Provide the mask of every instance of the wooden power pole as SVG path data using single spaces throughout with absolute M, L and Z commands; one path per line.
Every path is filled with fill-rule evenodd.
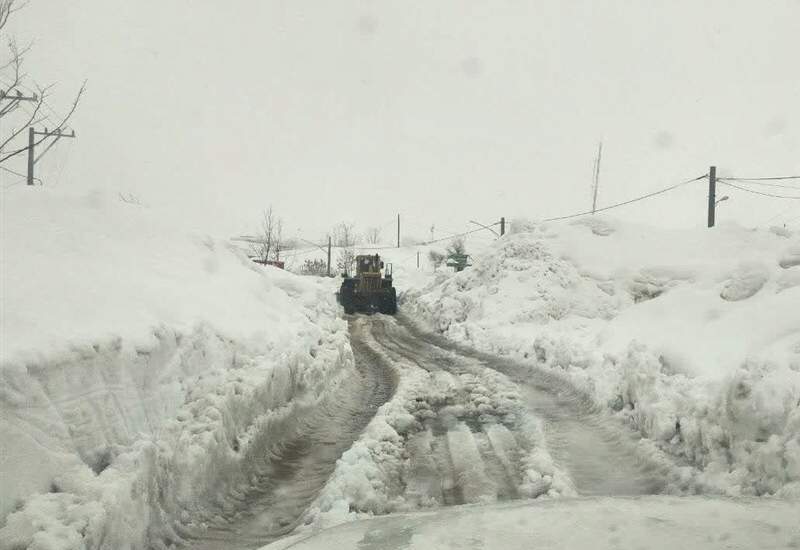
M 398 212 L 397 219 L 397 248 L 400 248 L 400 215 Z
M 27 185 L 34 185 L 34 166 L 56 143 L 61 137 L 72 138 L 76 137 L 74 129 L 70 134 L 64 133 L 60 128 L 49 132 L 47 128 L 42 132 L 36 131 L 33 127 L 29 127 L 28 163 L 27 176 Z M 36 136 L 44 136 L 40 143 L 49 137 L 56 138 L 37 156 L 35 156 Z
M 331 277 L 331 250 L 332 240 L 330 235 L 328 235 L 327 256 L 327 277 Z
M 708 214 L 707 225 L 709 228 L 714 227 L 715 223 L 716 192 L 716 166 L 711 166 L 709 170 L 709 179 L 708 202 Z
M 38 102 L 40 98 L 35 94 L 28 96 L 24 95 L 18 90 L 16 90 L 16 94 L 12 94 L 10 88 L 8 91 L 0 90 L 0 116 L 6 115 L 14 110 L 17 106 L 19 102 L 27 101 L 29 102 L 33 101 Z M 1 103 L 8 101 L 9 103 L 4 105 Z
M 502 237 L 505 233 L 505 228 L 506 222 L 504 217 L 501 217 L 500 222 L 500 234 Z

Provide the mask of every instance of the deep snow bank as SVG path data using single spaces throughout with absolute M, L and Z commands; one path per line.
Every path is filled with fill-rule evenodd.
M 0 370 L 0 547 L 73 548 L 133 548 L 177 540 L 185 527 L 195 527 L 227 508 L 248 484 L 261 457 L 303 408 L 312 407 L 353 368 L 345 324 L 338 316 L 332 292 L 324 283 L 253 264 L 222 241 L 192 234 L 147 209 L 96 193 L 83 197 L 37 188 L 4 192 L 2 218 Z
M 750 231 L 733 225 L 707 230 L 667 231 L 592 218 L 569 224 L 516 223 L 517 230 L 474 259 L 474 266 L 459 274 L 438 273 L 426 287 L 404 293 L 402 307 L 448 338 L 558 371 L 583 388 L 589 389 L 600 403 L 628 419 L 645 436 L 654 439 L 673 454 L 685 457 L 703 471 L 692 481 L 696 487 L 736 494 L 800 494 L 800 237 L 781 230 Z

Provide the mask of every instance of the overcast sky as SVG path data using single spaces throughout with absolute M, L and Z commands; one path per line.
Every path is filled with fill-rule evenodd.
M 27 70 L 41 83 L 58 82 L 50 106 L 66 111 L 71 94 L 88 78 L 88 91 L 73 122 L 79 139 L 61 144 L 42 164 L 41 175 L 49 185 L 134 193 L 153 208 L 163 208 L 217 235 L 237 234 L 256 226 L 261 210 L 272 203 L 292 231 L 314 239 L 337 221 L 350 219 L 359 226 L 388 225 L 399 211 L 413 233 L 424 237 L 433 222 L 441 232 L 463 230 L 468 219 L 490 222 L 502 216 L 550 217 L 590 208 L 592 166 L 598 142 L 604 141 L 599 206 L 624 200 L 704 173 L 714 163 L 723 175 L 752 176 L 800 174 L 800 0 L 742 1 L 383 1 L 149 0 L 32 0 L 15 18 L 13 29 L 20 39 L 36 39 Z M 697 183 L 661 198 L 614 210 L 615 217 L 670 226 L 704 225 L 706 184 Z M 720 207 L 719 218 L 753 226 L 800 216 L 800 201 L 772 199 L 725 190 L 732 198 Z

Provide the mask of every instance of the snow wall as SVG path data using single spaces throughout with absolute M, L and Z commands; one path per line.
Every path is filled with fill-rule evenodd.
M 662 230 L 593 217 L 570 223 L 546 224 L 517 220 L 511 233 L 474 258 L 474 266 L 458 274 L 439 272 L 423 288 L 407 290 L 401 298 L 404 313 L 452 340 L 559 373 L 572 383 L 591 392 L 597 402 L 694 468 L 686 474 L 686 491 L 719 492 L 732 495 L 773 494 L 800 498 L 800 236 L 782 228 L 751 230 L 732 225 L 692 230 Z
M 82 195 L 41 188 L 4 190 L 2 210 L 0 396 L 0 548 L 140 548 L 167 545 L 222 511 L 248 487 L 259 462 L 301 409 L 313 406 L 354 368 L 345 322 L 339 318 L 331 289 L 324 282 L 253 264 L 228 244 L 183 228 L 166 214 L 98 192 Z

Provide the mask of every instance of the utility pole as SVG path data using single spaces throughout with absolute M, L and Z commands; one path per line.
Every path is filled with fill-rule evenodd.
M 397 248 L 400 248 L 400 215 L 398 212 L 397 219 Z
M 715 223 L 716 192 L 716 166 L 711 166 L 709 169 L 709 180 L 708 203 L 708 216 L 707 225 L 709 228 L 714 227 Z
M 10 94 L 10 89 L 7 91 L 0 90 L 0 101 L 10 101 L 13 103 L 19 101 L 38 101 L 39 97 L 35 94 L 31 96 L 25 96 L 18 90 L 16 90 L 16 94 Z
M 13 110 L 17 103 L 23 101 L 39 101 L 39 97 L 35 94 L 31 96 L 25 96 L 18 90 L 16 90 L 16 94 L 9 94 L 10 90 L 6 91 L 0 90 L 0 102 L 7 101 L 11 102 L 6 106 L 0 108 L 0 115 L 4 115 Z
M 28 163 L 27 178 L 27 185 L 34 185 L 34 169 L 35 163 L 53 147 L 59 139 L 63 137 L 72 138 L 76 137 L 74 129 L 70 134 L 64 133 L 61 129 L 57 129 L 51 132 L 46 127 L 44 132 L 36 131 L 33 127 L 29 127 Z M 56 138 L 37 156 L 35 156 L 36 135 L 37 136 L 52 137 Z
M 417 269 L 419 269 L 420 265 L 420 253 L 418 250 L 416 254 L 417 265 Z
M 331 237 L 332 236 L 328 235 L 327 256 L 327 277 L 331 277 Z
M 17 103 L 23 101 L 39 101 L 39 97 L 35 94 L 31 96 L 25 96 L 18 90 L 16 90 L 16 94 L 10 94 L 10 88 L 8 91 L 0 90 L 0 104 L 4 101 L 10 101 L 8 105 L 0 107 L 0 116 L 4 115 L 12 111 Z
M 596 210 L 596 206 L 599 187 L 599 180 L 600 166 L 602 154 L 602 147 L 604 143 L 600 142 L 598 148 L 598 154 L 595 162 L 593 178 L 593 193 L 592 210 L 592 214 L 594 214 Z
M 500 234 L 502 237 L 505 233 L 505 218 L 503 217 L 501 217 L 500 222 Z

